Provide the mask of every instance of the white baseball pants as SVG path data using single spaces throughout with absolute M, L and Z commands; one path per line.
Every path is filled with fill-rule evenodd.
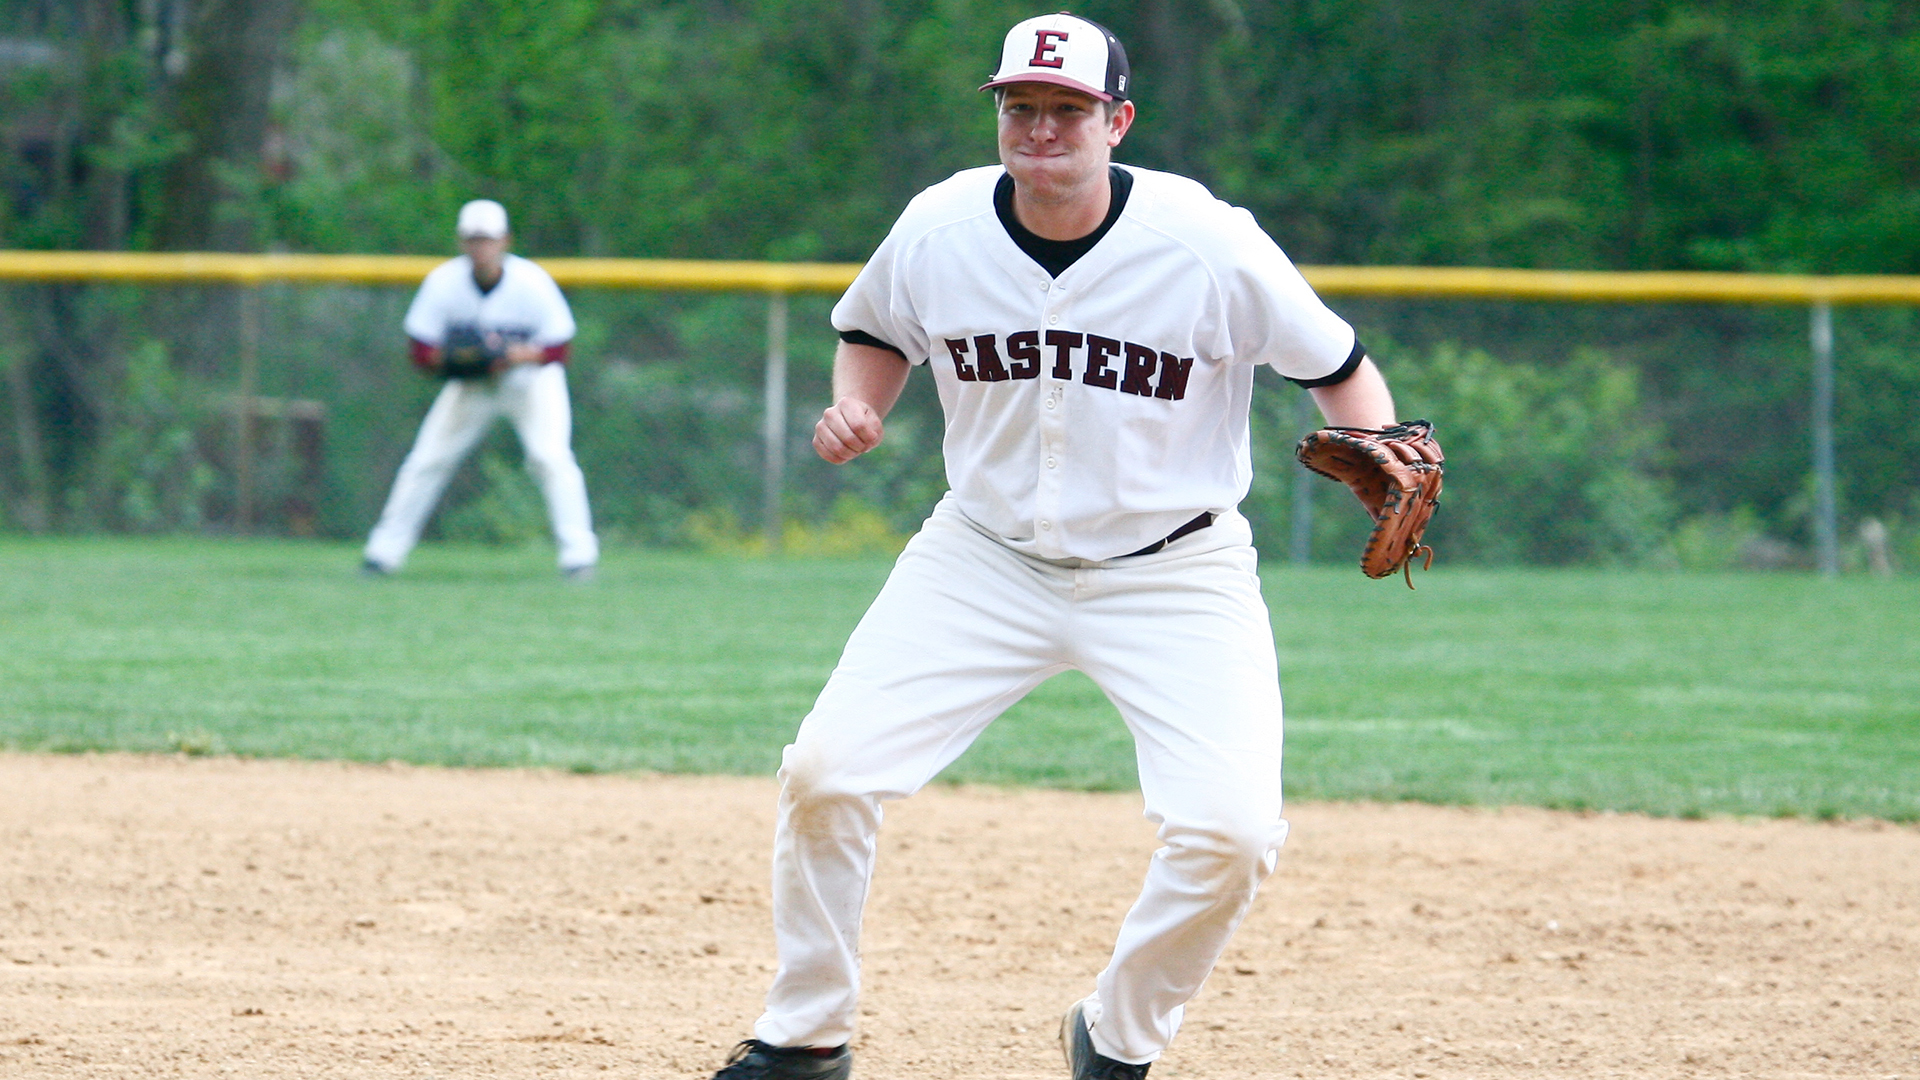
M 506 414 L 519 436 L 527 465 L 542 490 L 558 549 L 558 563 L 563 570 L 596 564 L 599 548 L 592 526 L 584 478 L 571 449 L 571 413 L 564 364 L 517 365 L 494 380 L 448 380 L 427 413 L 414 444 L 400 468 L 384 510 L 364 550 L 365 558 L 390 570 L 402 566 L 454 472 L 499 415 Z
M 910 542 L 783 758 L 772 895 L 779 968 L 754 1036 L 777 1046 L 837 1046 L 853 1036 L 859 980 L 858 943 L 884 801 L 911 795 L 961 754 L 993 719 L 1042 680 L 1073 667 L 1087 673 L 1112 700 L 1133 735 L 1146 816 L 1160 827 L 1143 890 L 1123 921 L 1110 963 L 1097 979 L 1092 1039 L 1101 1054 L 1134 1064 L 1156 1059 L 1178 1030 L 1185 1004 L 1202 985 L 1276 860 L 1286 834 L 1281 791 L 1282 714 L 1270 620 L 1259 589 L 1248 523 L 1236 512 L 1152 555 L 1093 562 L 1053 562 L 1016 554 L 969 522 L 948 499 Z

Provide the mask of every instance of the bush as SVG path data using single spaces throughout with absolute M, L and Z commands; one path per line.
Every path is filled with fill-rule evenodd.
M 1683 569 L 1697 571 L 1722 571 L 1742 567 L 1748 550 L 1764 535 L 1759 517 L 1750 507 L 1741 507 L 1727 514 L 1709 513 L 1692 516 L 1679 523 L 1672 535 L 1671 546 L 1677 565 Z
M 212 394 L 174 369 L 167 349 L 159 341 L 145 340 L 133 345 L 126 353 L 121 383 L 112 404 L 108 436 L 96 445 L 82 486 L 67 492 L 71 519 L 86 526 L 133 532 L 195 531 L 206 526 L 208 515 L 207 500 L 220 480 L 202 447 L 202 437 L 217 440 L 227 435 L 228 421 L 212 408 Z
M 1395 359 L 1390 376 L 1402 417 L 1430 417 L 1448 456 L 1445 491 L 1428 535 L 1429 542 L 1452 558 L 1499 564 L 1641 564 L 1663 560 L 1675 510 L 1666 482 L 1654 472 L 1663 450 L 1663 430 L 1642 413 L 1637 372 L 1599 352 L 1583 349 L 1555 368 L 1500 360 L 1486 352 L 1448 343 L 1425 356 Z
M 843 495 L 835 501 L 828 519 L 815 523 L 789 518 L 782 523 L 781 554 L 803 557 L 836 557 L 870 555 L 898 555 L 909 537 L 892 526 L 887 515 L 855 496 Z M 683 539 L 686 544 L 707 554 L 763 556 L 769 553 L 762 530 L 744 527 L 729 510 L 694 510 L 686 516 Z
M 675 544 L 690 511 L 739 515 L 756 507 L 760 476 L 759 402 L 748 385 L 708 377 L 693 364 L 605 359 L 582 366 L 574 381 L 574 447 L 586 475 L 597 524 L 615 527 L 641 543 Z
M 508 546 L 531 546 L 546 540 L 550 533 L 543 495 L 535 481 L 524 467 L 512 464 L 498 452 L 488 450 L 478 455 L 469 467 L 476 467 L 485 486 L 479 495 L 456 506 L 446 507 L 438 524 L 441 538 Z

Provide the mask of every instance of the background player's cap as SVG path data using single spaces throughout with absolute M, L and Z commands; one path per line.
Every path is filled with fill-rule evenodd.
M 492 200 L 482 199 L 468 202 L 460 210 L 456 226 L 456 233 L 459 238 L 502 238 L 508 234 L 508 219 L 504 206 Z
M 1029 19 L 1016 25 L 1006 36 L 999 68 L 981 91 L 1020 82 L 1043 82 L 1069 87 L 1106 101 L 1127 99 L 1130 92 L 1130 68 L 1123 46 L 1111 32 L 1097 23 L 1062 12 Z

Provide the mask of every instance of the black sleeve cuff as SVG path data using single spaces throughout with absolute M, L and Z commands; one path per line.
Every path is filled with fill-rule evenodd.
M 1330 386 L 1343 382 L 1352 376 L 1366 355 L 1363 345 L 1356 336 L 1352 350 L 1349 356 L 1339 369 L 1328 375 L 1319 378 L 1307 380 L 1288 378 L 1303 388 L 1312 388 Z
M 841 341 L 853 344 L 884 349 L 895 353 L 908 360 L 903 350 L 870 334 L 860 330 L 848 330 L 838 332 Z

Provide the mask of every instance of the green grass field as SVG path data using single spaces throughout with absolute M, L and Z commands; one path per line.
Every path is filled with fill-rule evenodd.
M 887 567 L 885 560 L 757 560 L 615 550 L 588 587 L 559 582 L 544 551 L 427 546 L 402 577 L 370 581 L 356 577 L 357 550 L 333 543 L 114 539 L 0 541 L 0 746 L 22 750 L 112 749 L 615 770 L 769 773 Z M 1411 593 L 1396 582 L 1369 582 L 1352 569 L 1267 569 L 1288 706 L 1290 795 L 1633 810 L 1672 815 L 1727 813 L 1920 819 L 1920 580 L 1440 568 Z M 1107 788 L 1132 786 L 1131 744 L 1112 709 L 1086 679 L 1069 674 L 1047 684 L 1000 721 L 946 776 L 954 780 Z

